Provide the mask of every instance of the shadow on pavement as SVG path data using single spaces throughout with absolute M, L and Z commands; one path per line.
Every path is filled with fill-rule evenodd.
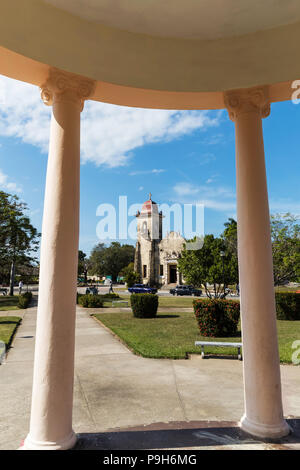
M 237 448 L 244 445 L 261 446 L 265 445 L 279 450 L 284 449 L 289 449 L 290 444 L 300 444 L 300 419 L 289 419 L 287 420 L 293 432 L 288 436 L 279 440 L 271 440 L 254 438 L 246 434 L 238 427 L 237 423 L 219 422 L 201 422 L 159 423 L 143 427 L 97 433 L 83 433 L 78 435 L 78 441 L 74 450 L 119 450 L 182 449 L 208 447 L 225 446 Z

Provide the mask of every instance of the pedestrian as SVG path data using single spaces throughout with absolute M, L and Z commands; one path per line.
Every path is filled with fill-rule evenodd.
M 239 284 L 236 285 L 236 291 L 238 297 L 240 295 L 240 291 Z
M 110 286 L 109 293 L 113 293 L 113 283 L 111 279 L 110 281 Z
M 19 285 L 19 295 L 23 294 L 22 293 L 23 284 L 22 280 L 20 280 Z

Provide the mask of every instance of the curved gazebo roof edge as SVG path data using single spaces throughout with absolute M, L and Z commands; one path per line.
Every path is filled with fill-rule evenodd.
M 115 2 L 95 1 L 31 0 L 2 0 L 0 20 L 0 73 L 41 86 L 49 71 L 49 66 L 97 81 L 93 99 L 126 106 L 173 109 L 219 109 L 224 107 L 222 91 L 270 85 L 269 93 L 271 101 L 290 99 L 292 92 L 289 81 L 300 78 L 300 62 L 297 58 L 300 39 L 300 6 L 298 0 L 292 0 L 288 9 L 285 2 L 249 2 L 247 8 L 232 0 L 225 2 L 210 0 L 203 2 L 186 1 L 184 7 L 180 1 L 166 1 L 166 9 L 163 14 L 161 4 L 158 0 L 151 2 L 152 8 L 145 12 L 139 1 L 118 2 L 123 14 L 116 8 Z M 189 34 L 188 24 L 195 29 L 193 37 L 181 35 L 180 28 L 184 26 L 185 35 Z M 148 27 L 142 30 L 143 20 Z M 166 22 L 160 25 L 158 19 Z
M 164 90 L 158 90 L 129 87 L 103 81 L 97 81 L 94 93 L 91 99 L 97 101 L 118 105 L 134 107 L 157 109 L 184 109 L 188 110 L 197 109 L 224 109 L 224 105 L 223 92 L 229 90 L 224 90 L 213 92 L 180 92 Z M 47 64 L 42 63 L 0 46 L 0 74 L 4 75 L 10 78 L 26 82 L 34 85 L 41 86 L 46 82 L 49 72 L 52 66 Z M 292 87 L 293 80 L 282 82 L 269 85 L 269 98 L 271 102 L 290 100 L 294 90 Z

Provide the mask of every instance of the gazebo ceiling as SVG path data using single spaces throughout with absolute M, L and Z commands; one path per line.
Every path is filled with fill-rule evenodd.
M 271 84 L 271 99 L 275 101 L 290 98 L 290 81 L 300 78 L 300 63 L 298 49 L 300 42 L 300 0 L 183 0 L 2 0 L 0 20 L 0 73 L 40 85 L 45 78 L 50 66 L 91 78 L 98 82 L 94 99 L 125 105 L 170 108 L 223 108 L 222 92 L 226 90 Z
M 277 1 L 271 0 L 171 0 L 86 0 L 44 0 L 45 2 L 91 22 L 126 31 L 160 37 L 169 37 L 190 39 L 211 40 L 243 35 L 294 23 L 300 20 L 300 4 L 298 0 Z

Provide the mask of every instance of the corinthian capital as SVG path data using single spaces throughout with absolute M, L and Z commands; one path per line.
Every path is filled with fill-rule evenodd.
M 55 100 L 55 102 L 64 101 L 72 101 L 79 105 L 81 110 L 83 109 L 84 101 L 92 95 L 95 87 L 95 81 L 73 74 L 59 70 L 59 69 L 51 68 L 49 74 L 49 76 L 46 82 L 41 88 L 41 98 L 46 105 L 52 105 Z
M 268 86 L 261 86 L 248 89 L 236 90 L 228 91 L 224 92 L 224 104 L 228 111 L 230 119 L 233 121 L 235 121 L 238 115 L 251 112 L 256 112 L 260 114 L 262 118 L 267 117 L 270 113 L 270 102 L 268 96 Z

